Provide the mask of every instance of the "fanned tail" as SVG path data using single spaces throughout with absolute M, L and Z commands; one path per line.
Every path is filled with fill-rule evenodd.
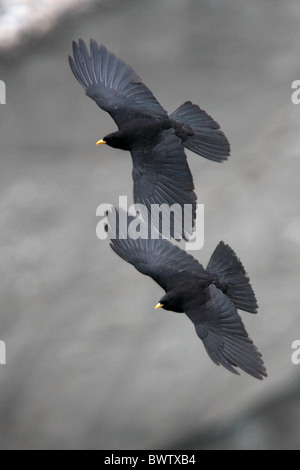
M 213 275 L 214 279 L 213 283 L 224 292 L 235 305 L 239 309 L 247 311 L 251 313 L 256 313 L 258 307 L 255 295 L 244 268 L 240 260 L 230 246 L 221 241 L 216 248 L 208 264 L 207 268 Z
M 184 136 L 182 140 L 184 147 L 204 157 L 213 161 L 220 162 L 227 160 L 230 153 L 230 145 L 226 137 L 220 128 L 219 124 L 215 121 L 203 110 L 201 110 L 199 106 L 195 105 L 189 101 L 187 101 L 171 114 L 170 118 L 180 125 L 182 131 Z

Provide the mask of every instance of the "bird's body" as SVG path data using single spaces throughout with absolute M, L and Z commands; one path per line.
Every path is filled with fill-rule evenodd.
M 148 153 L 150 149 L 158 143 L 163 131 L 172 128 L 172 122 L 169 118 L 161 119 L 160 120 L 146 116 L 141 116 L 139 117 L 134 117 L 129 120 L 117 131 L 107 135 L 103 139 L 105 143 L 112 147 L 133 152 L 137 150 L 141 149 Z
M 193 274 L 190 273 L 188 277 L 184 274 L 180 273 L 176 274 L 172 279 L 173 287 L 169 289 L 164 297 L 160 302 L 165 310 L 173 311 L 179 313 L 184 313 L 206 302 L 208 295 L 208 289 L 211 282 L 206 274 L 205 270 L 203 270 L 204 276 Z
M 142 148 L 146 152 L 157 144 L 164 130 L 172 129 L 183 144 L 193 133 L 192 129 L 170 118 L 157 119 L 147 115 L 143 116 L 134 116 L 123 125 L 120 130 L 107 135 L 102 139 L 106 144 L 112 147 L 134 152 L 134 150 Z
M 217 365 L 221 364 L 235 374 L 239 374 L 235 367 L 239 367 L 249 374 L 259 379 L 267 375 L 261 355 L 249 337 L 238 313 L 237 308 L 252 313 L 256 313 L 258 308 L 256 299 L 243 265 L 231 248 L 223 242 L 220 242 L 213 253 L 206 269 L 192 256 L 167 240 L 160 238 L 133 238 L 130 233 L 130 224 L 133 219 L 130 215 L 127 220 L 128 226 L 124 228 L 117 223 L 116 236 L 111 237 L 111 247 L 120 257 L 134 266 L 137 270 L 153 279 L 164 289 L 165 293 L 156 306 L 172 311 L 186 314 L 194 324 L 197 333 L 202 341 L 209 356 Z M 127 219 L 122 216 L 122 221 Z
M 193 180 L 188 164 L 184 147 L 208 159 L 219 162 L 226 160 L 230 152 L 230 147 L 227 139 L 216 122 L 204 111 L 188 100 L 169 116 L 133 69 L 103 46 L 99 46 L 93 39 L 90 43 L 90 54 L 84 42 L 80 39 L 78 43 L 73 42 L 73 57 L 69 57 L 70 66 L 75 76 L 90 98 L 94 100 L 100 108 L 108 112 L 118 126 L 118 130 L 104 137 L 99 143 L 105 143 L 112 147 L 130 151 L 133 163 L 134 202 L 145 205 L 150 213 L 152 204 L 177 204 L 183 209 L 186 204 L 192 205 L 192 223 L 186 234 L 191 234 L 196 214 L 196 197 Z M 171 225 L 171 233 L 175 236 L 174 227 Z

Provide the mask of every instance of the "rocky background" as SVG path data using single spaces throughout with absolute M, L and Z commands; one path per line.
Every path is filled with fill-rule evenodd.
M 7 346 L 7 365 L 0 365 L 0 449 L 300 449 L 300 367 L 291 363 L 292 342 L 300 338 L 299 281 L 300 269 L 300 107 L 291 103 L 292 82 L 300 78 L 300 8 L 298 0 L 275 1 L 271 0 L 198 0 L 14 1 L 0 2 L 0 79 L 6 83 L 6 104 L 0 104 L 1 173 L 0 202 L 1 231 L 0 236 L 1 295 L 0 338 Z M 109 249 L 108 242 L 96 239 L 96 206 L 105 202 L 118 205 L 118 195 L 132 195 L 131 158 L 122 151 L 94 146 L 97 140 L 116 128 L 111 118 L 86 97 L 70 71 L 67 60 L 73 38 L 96 39 L 133 66 L 169 112 L 188 99 L 200 105 L 220 123 L 232 145 L 232 156 L 222 166 L 188 153 L 199 202 L 205 204 L 205 247 L 194 255 L 205 265 L 220 239 L 232 245 L 248 270 L 260 304 L 259 315 L 241 314 L 247 330 L 262 353 L 270 376 L 262 382 L 244 374 L 238 377 L 211 362 L 186 316 L 153 309 L 162 294 L 160 287 L 120 259 Z

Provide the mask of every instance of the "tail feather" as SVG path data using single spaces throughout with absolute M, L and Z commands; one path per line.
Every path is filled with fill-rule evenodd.
M 190 150 L 206 158 L 217 162 L 221 162 L 227 159 L 230 154 L 230 145 L 225 135 L 220 129 L 219 124 L 215 121 L 203 110 L 189 101 L 187 101 L 171 114 L 170 118 L 174 120 L 178 124 L 184 125 L 187 130 L 183 139 L 183 145 Z
M 230 298 L 237 308 L 247 311 L 251 313 L 256 313 L 258 306 L 256 298 L 248 277 L 244 268 L 240 260 L 230 246 L 221 241 L 215 250 L 208 264 L 207 268 L 213 275 L 215 285 L 219 288 Z

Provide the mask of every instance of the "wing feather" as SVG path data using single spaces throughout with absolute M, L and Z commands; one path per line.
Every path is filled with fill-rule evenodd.
M 243 370 L 249 374 L 259 379 L 268 376 L 260 353 L 249 337 L 235 306 L 222 291 L 212 285 L 208 287 L 209 297 L 199 307 L 186 312 L 187 315 L 195 325 L 196 332 L 203 342 L 206 350 L 211 359 L 218 365 L 222 364 L 226 368 L 235 374 L 239 374 L 237 367 Z
M 135 71 L 123 61 L 107 50 L 103 44 L 99 47 L 95 40 L 90 40 L 90 54 L 84 41 L 80 38 L 78 43 L 73 42 L 73 57 L 69 57 L 69 61 L 71 69 L 75 77 L 85 90 L 87 95 L 97 103 L 99 107 L 103 109 L 109 113 L 119 127 L 128 120 L 129 116 L 141 114 L 149 114 L 154 117 L 159 118 L 164 118 L 168 115 L 155 98 L 150 90 L 143 84 L 141 79 Z
M 110 245 L 114 252 L 123 259 L 131 264 L 139 271 L 155 280 L 165 291 L 171 287 L 172 279 L 184 272 L 189 272 L 192 277 L 194 272 L 196 275 L 203 271 L 203 266 L 191 255 L 167 240 L 160 238 L 155 239 L 150 237 L 134 239 L 130 230 L 130 224 L 135 218 L 123 212 L 121 218 L 116 210 L 116 233 L 111 236 L 109 232 L 111 240 Z M 113 221 L 113 215 L 111 212 L 108 217 L 109 226 L 114 226 Z M 146 226 L 144 233 L 149 232 L 148 223 L 141 219 L 140 224 Z
M 145 150 L 141 150 L 137 149 L 132 151 L 134 188 L 134 202 L 143 204 L 147 207 L 148 211 L 155 210 L 154 205 L 161 205 L 166 204 L 171 207 L 175 205 L 178 215 L 180 207 L 180 214 L 183 222 L 184 206 L 189 204 L 191 207 L 192 219 L 186 228 L 182 226 L 176 227 L 172 218 L 171 222 L 170 233 L 173 238 L 186 238 L 186 234 L 191 235 L 196 215 L 196 197 L 193 180 L 187 161 L 183 146 L 180 139 L 176 136 L 173 128 L 162 132 L 159 143 L 153 147 Z M 159 230 L 159 226 L 155 227 Z

